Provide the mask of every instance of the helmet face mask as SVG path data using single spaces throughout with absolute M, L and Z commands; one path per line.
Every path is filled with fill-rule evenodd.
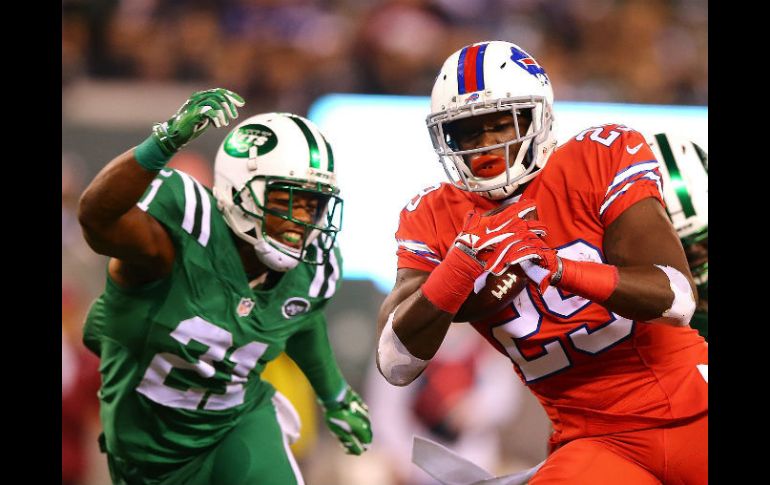
M 255 176 L 233 199 L 235 204 L 246 214 L 257 220 L 253 230 L 254 237 L 259 230 L 259 238 L 264 240 L 278 251 L 300 261 L 316 264 L 324 263 L 336 240 L 337 233 L 341 230 L 343 200 L 338 196 L 339 190 L 335 187 L 325 184 L 265 176 Z M 302 230 L 302 236 L 297 247 L 289 241 L 283 242 L 274 234 L 270 234 L 269 218 L 286 221 Z M 315 207 L 309 221 L 296 215 L 295 202 L 298 198 L 315 201 Z M 270 202 L 270 193 L 281 192 L 286 194 L 286 207 L 278 207 Z M 308 250 L 314 240 L 321 251 L 311 255 Z
M 217 154 L 215 166 L 214 195 L 228 225 L 238 237 L 253 245 L 260 261 L 275 271 L 288 271 L 302 262 L 318 265 L 326 263 L 341 228 L 342 202 L 336 182 L 333 154 L 330 146 L 316 126 L 307 119 L 289 113 L 268 113 L 250 117 L 234 128 L 221 144 Z
M 494 41 L 469 45 L 451 55 L 444 64 L 435 82 L 431 98 L 432 112 L 427 118 L 426 122 L 434 149 L 451 183 L 462 190 L 477 192 L 491 199 L 501 199 L 512 195 L 518 187 L 532 179 L 545 165 L 556 144 L 553 128 L 553 92 L 545 72 L 534 59 L 513 43 Z M 516 135 L 495 145 L 461 150 L 456 142 L 452 127 L 457 121 L 487 115 L 493 113 L 511 113 Z M 505 162 L 502 172 L 487 176 L 475 173 L 469 161 L 475 156 L 500 149 L 504 151 Z M 530 127 L 522 134 L 518 117 L 529 115 Z M 510 151 L 520 144 L 517 156 L 513 160 Z
M 452 183 L 464 190 L 482 192 L 508 187 L 514 184 L 520 185 L 528 175 L 532 174 L 538 168 L 534 162 L 533 141 L 542 131 L 542 122 L 533 123 L 531 119 L 535 108 L 534 103 L 515 102 L 510 105 L 510 111 L 508 116 L 496 118 L 500 120 L 509 120 L 514 135 L 497 143 L 463 149 L 461 139 L 477 137 L 481 134 L 478 130 L 469 134 L 467 129 L 464 133 L 454 126 L 472 118 L 478 119 L 488 115 L 484 114 L 467 115 L 450 122 L 435 124 L 436 129 L 445 140 L 444 146 L 451 148 L 451 153 L 440 146 L 435 149 Z M 493 170 L 478 169 L 474 162 L 484 156 L 498 158 L 491 152 L 502 151 L 503 163 L 496 164 Z M 494 109 L 486 112 L 494 114 L 507 112 Z M 527 120 L 528 126 L 524 128 L 523 120 Z M 511 154 L 518 148 L 516 155 Z

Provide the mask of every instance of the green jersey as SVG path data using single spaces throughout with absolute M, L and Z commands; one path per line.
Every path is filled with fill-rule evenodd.
M 91 306 L 84 330 L 84 343 L 101 358 L 101 413 L 106 452 L 137 467 L 140 473 L 150 478 L 175 469 L 214 446 L 251 411 L 269 403 L 275 389 L 259 377 L 264 365 L 285 350 L 304 370 L 322 401 L 333 399 L 345 384 L 329 346 L 323 309 L 341 280 L 341 257 L 336 247 L 325 265 L 298 264 L 266 292 L 251 289 L 231 232 L 209 191 L 187 174 L 173 170 L 161 170 L 137 205 L 163 224 L 176 246 L 176 256 L 170 276 L 138 289 L 121 289 L 108 277 L 104 293 Z

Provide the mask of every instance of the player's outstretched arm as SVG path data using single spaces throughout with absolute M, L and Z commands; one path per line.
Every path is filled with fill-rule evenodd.
M 128 284 L 145 282 L 160 278 L 169 271 L 174 258 L 174 247 L 168 234 L 159 222 L 135 205 L 158 172 L 179 149 L 198 136 L 212 123 L 217 127 L 226 125 L 237 116 L 236 107 L 244 106 L 243 98 L 225 89 L 218 88 L 194 93 L 169 121 L 156 124 L 151 135 L 141 144 L 116 157 L 99 172 L 81 196 L 78 216 L 86 240 L 92 249 L 98 253 L 117 258 L 110 263 L 110 272 L 117 280 Z

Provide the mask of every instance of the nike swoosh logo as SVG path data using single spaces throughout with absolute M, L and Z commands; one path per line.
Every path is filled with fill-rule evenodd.
M 640 143 L 640 144 L 633 148 L 632 148 L 627 145 L 626 148 L 627 152 L 632 155 L 635 155 L 640 149 L 643 145 L 643 143 Z
M 486 234 L 490 234 L 494 232 L 500 231 L 502 229 L 512 221 L 510 220 L 508 220 L 501 225 L 496 228 L 493 229 L 485 228 Z

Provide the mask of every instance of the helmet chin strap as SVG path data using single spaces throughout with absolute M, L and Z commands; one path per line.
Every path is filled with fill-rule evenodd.
M 294 268 L 299 264 L 299 260 L 281 252 L 272 246 L 267 240 L 261 238 L 253 244 L 257 255 L 260 261 L 274 271 L 285 272 Z

